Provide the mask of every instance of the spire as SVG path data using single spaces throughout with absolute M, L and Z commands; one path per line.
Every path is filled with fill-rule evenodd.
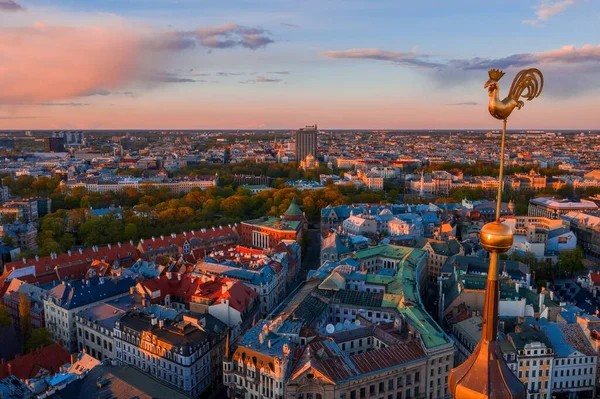
M 302 211 L 299 207 L 295 198 L 292 198 L 292 200 L 287 210 L 285 211 L 284 216 L 299 217 L 303 216 L 303 212 Z

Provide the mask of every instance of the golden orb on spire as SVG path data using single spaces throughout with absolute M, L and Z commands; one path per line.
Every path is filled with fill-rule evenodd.
M 480 232 L 480 242 L 482 247 L 487 251 L 491 253 L 506 253 L 512 247 L 514 238 L 512 230 L 509 226 L 498 221 L 494 221 L 483 226 Z

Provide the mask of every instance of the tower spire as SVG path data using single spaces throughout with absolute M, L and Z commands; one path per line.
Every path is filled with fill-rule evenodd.
M 519 110 L 524 103 L 515 101 L 505 106 L 498 107 L 495 102 L 490 99 L 489 110 L 493 117 L 503 120 L 503 125 L 500 148 L 498 190 L 497 195 L 495 221 L 487 224 L 480 230 L 480 242 L 482 247 L 491 254 L 486 286 L 482 336 L 480 341 L 469 358 L 463 363 L 450 371 L 448 378 L 448 387 L 453 399 L 484 399 L 488 398 L 505 399 L 525 399 L 526 395 L 525 387 L 507 366 L 497 339 L 499 300 L 499 254 L 507 252 L 512 246 L 514 240 L 512 229 L 507 225 L 500 222 L 503 184 L 503 173 L 507 117 L 517 105 Z M 504 74 L 497 70 L 490 70 L 490 80 L 484 85 L 497 94 L 497 82 Z M 541 72 L 532 69 L 520 72 L 514 82 L 520 83 L 522 74 L 532 73 L 540 78 L 543 84 Z M 525 98 L 529 100 L 538 96 L 541 90 L 540 86 L 534 97 Z M 528 83 L 532 79 L 527 78 Z M 531 87 L 529 92 L 533 93 Z

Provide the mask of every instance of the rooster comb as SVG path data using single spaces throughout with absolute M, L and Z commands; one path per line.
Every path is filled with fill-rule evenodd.
M 506 74 L 504 72 L 498 69 L 490 69 L 488 73 L 491 80 L 498 81 Z

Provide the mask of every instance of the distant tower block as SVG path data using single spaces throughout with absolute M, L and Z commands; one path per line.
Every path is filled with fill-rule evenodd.
M 295 132 L 296 152 L 296 162 L 300 163 L 301 161 L 306 159 L 307 155 L 312 155 L 317 160 L 317 134 L 318 132 L 317 125 L 313 126 L 307 126 L 304 128 L 299 129 Z

